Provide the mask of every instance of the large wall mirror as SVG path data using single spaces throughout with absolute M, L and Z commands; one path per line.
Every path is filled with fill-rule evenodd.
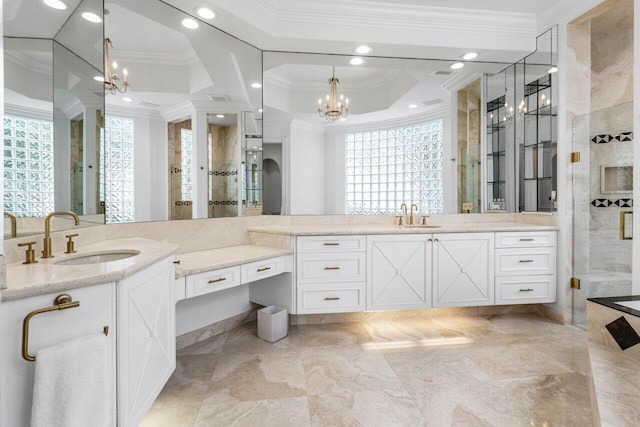
M 73 211 L 83 217 L 83 224 L 112 223 L 254 215 L 305 214 L 371 214 L 398 213 L 401 203 L 416 203 L 422 213 L 483 212 L 489 210 L 517 211 L 528 205 L 542 211 L 553 205 L 554 189 L 542 180 L 547 178 L 554 145 L 541 140 L 520 154 L 522 168 L 512 167 L 509 178 L 514 195 L 507 204 L 488 186 L 496 169 L 505 170 L 499 149 L 490 148 L 491 107 L 503 108 L 504 72 L 512 63 L 484 62 L 481 57 L 456 64 L 450 60 L 365 57 L 363 62 L 353 64 L 351 56 L 262 51 L 160 0 L 67 1 L 67 11 L 51 10 L 39 0 L 5 2 L 5 237 L 42 232 L 44 215 L 53 210 Z M 514 84 L 512 105 L 543 81 L 554 59 L 541 48 L 526 61 L 526 68 L 506 76 L 507 84 Z M 336 105 L 327 107 L 330 78 L 338 79 Z M 118 86 L 105 91 L 99 76 L 118 74 Z M 540 121 L 514 122 L 514 126 L 538 130 Z M 68 219 L 56 218 L 55 230 L 73 224 Z M 511 162 L 519 162 L 514 145 Z M 327 111 L 339 111 L 333 121 Z M 11 225 L 16 216 L 17 233 Z
M 102 2 L 97 0 L 69 1 L 65 10 L 53 10 L 38 0 L 23 0 L 4 4 L 4 182 L 4 238 L 43 233 L 44 216 L 53 211 L 72 211 L 80 216 L 82 227 L 104 222 L 100 204 L 99 138 L 104 108 L 103 84 L 93 78 L 102 74 Z M 64 229 L 74 225 L 72 218 L 54 218 L 52 229 Z M 81 16 L 92 12 L 93 22 Z

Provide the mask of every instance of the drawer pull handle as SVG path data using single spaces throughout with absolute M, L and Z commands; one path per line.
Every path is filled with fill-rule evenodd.
M 221 278 L 209 280 L 208 283 L 211 284 L 224 281 L 226 280 L 226 277 L 221 277 Z
M 525 289 L 520 289 L 520 292 L 531 292 L 535 290 L 531 288 L 523 288 Z
M 257 272 L 261 272 L 270 270 L 272 268 L 270 267 L 262 267 L 264 268 L 259 268 L 258 267 Z
M 328 270 L 340 270 L 340 267 L 326 267 L 323 269 Z
M 521 260 L 518 262 L 523 263 L 531 263 L 535 261 L 533 260 Z
M 335 243 L 331 242 L 326 242 L 328 243 L 324 243 L 324 246 L 338 246 L 341 244 L 336 242 Z
M 519 241 L 523 242 L 534 241 L 534 238 L 520 238 Z
M 327 301 L 335 301 L 340 300 L 340 297 L 325 297 L 324 300 Z

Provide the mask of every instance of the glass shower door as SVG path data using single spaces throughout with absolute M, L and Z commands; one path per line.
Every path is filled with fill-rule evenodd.
M 574 118 L 573 127 L 573 152 L 580 152 L 580 161 L 573 164 L 573 277 L 580 280 L 580 289 L 573 289 L 573 324 L 586 330 L 586 298 L 631 295 L 632 243 L 621 232 L 623 214 L 633 210 L 632 175 L 633 151 L 633 103 L 626 103 Z

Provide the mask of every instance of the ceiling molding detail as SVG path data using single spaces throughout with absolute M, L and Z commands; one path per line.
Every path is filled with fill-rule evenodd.
M 131 51 L 127 51 L 119 50 L 116 54 L 112 54 L 111 57 L 123 64 L 132 63 L 158 65 L 172 65 L 189 66 L 200 62 L 197 55 L 194 51 L 187 51 L 182 53 L 172 52 Z
M 560 1 L 550 8 L 542 12 L 538 17 L 537 33 L 541 34 L 555 25 L 567 23 L 575 19 L 605 1 L 606 0 L 572 0 L 568 1 Z
M 229 0 L 218 0 L 218 5 L 268 34 L 277 37 L 291 37 L 291 29 L 295 27 L 303 30 L 311 24 L 333 28 L 337 26 L 399 30 L 416 30 L 434 32 L 461 33 L 478 32 L 493 35 L 517 35 L 527 37 L 536 35 L 537 25 L 536 14 L 441 7 L 405 4 L 400 7 L 390 3 L 368 2 L 349 0 L 326 0 L 322 2 L 301 0 L 286 2 L 287 8 L 279 7 L 281 2 L 277 0 L 245 0 L 241 2 Z M 327 31 L 327 35 L 343 36 L 342 31 Z M 310 34 L 317 38 L 316 32 Z
M 51 110 L 44 110 L 35 108 L 12 104 L 4 104 L 4 114 L 11 116 L 23 117 L 46 121 L 53 121 L 53 114 Z
M 53 67 L 51 62 L 45 62 L 34 59 L 36 58 L 31 57 L 20 51 L 4 49 L 4 54 L 5 62 L 12 62 L 21 67 L 31 71 L 47 75 L 53 75 Z
M 328 81 L 332 74 L 327 70 L 327 78 L 323 80 L 319 80 L 314 82 L 308 81 L 304 82 L 294 81 L 280 74 L 273 70 L 264 74 L 264 82 L 288 90 L 328 92 Z M 397 69 L 386 69 L 383 73 L 376 77 L 349 83 L 340 83 L 339 89 L 346 84 L 349 92 L 356 92 L 374 90 L 388 85 L 399 76 L 402 71 Z
M 391 129 L 396 127 L 409 126 L 443 118 L 449 117 L 450 113 L 450 106 L 445 106 L 422 113 L 404 117 L 386 120 L 378 120 L 368 123 L 342 124 L 333 124 L 328 126 L 326 132 L 330 135 L 343 134 L 351 132 L 370 131 L 385 129 Z
M 440 86 L 445 90 L 450 93 L 459 89 L 467 85 L 473 81 L 483 76 L 483 73 L 470 73 L 462 72 L 453 74 Z

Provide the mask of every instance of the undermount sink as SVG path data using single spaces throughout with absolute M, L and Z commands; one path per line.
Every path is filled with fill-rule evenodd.
M 404 225 L 401 227 L 408 228 L 438 228 L 442 227 L 441 225 L 423 224 L 418 224 L 414 225 Z
M 83 255 L 65 259 L 54 262 L 55 265 L 65 265 L 63 266 L 82 265 L 99 264 L 126 259 L 138 255 L 141 251 L 133 250 L 126 250 L 124 251 L 102 252 L 90 253 Z

